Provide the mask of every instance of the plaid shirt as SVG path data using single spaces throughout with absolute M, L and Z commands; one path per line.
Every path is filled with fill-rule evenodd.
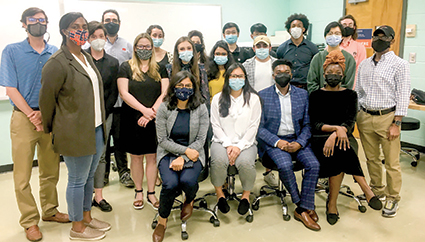
M 247 74 L 247 78 L 250 85 L 253 89 L 255 86 L 255 60 L 256 56 L 253 57 L 247 60 L 243 63 L 244 68 L 245 67 Z M 271 63 L 272 63 L 277 59 L 271 56 L 270 55 Z M 271 70 L 271 75 L 273 72 L 273 70 Z M 260 91 L 259 89 L 258 91 Z
M 357 83 L 355 89 L 358 95 L 359 105 L 370 110 L 379 110 L 396 107 L 395 116 L 406 116 L 410 98 L 410 71 L 408 62 L 395 55 L 393 51 L 389 52 L 384 54 L 376 65 L 373 60 L 374 56 L 366 59 L 359 65 L 357 79 Z

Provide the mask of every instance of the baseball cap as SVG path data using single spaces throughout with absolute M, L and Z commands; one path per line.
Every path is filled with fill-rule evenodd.
M 255 45 L 261 42 L 265 43 L 270 46 L 271 45 L 271 41 L 270 40 L 267 36 L 263 35 L 259 35 L 261 36 L 257 36 L 254 40 L 254 45 Z
M 395 34 L 395 33 L 392 27 L 391 27 L 387 25 L 382 25 L 373 32 L 373 36 L 377 36 L 380 33 L 384 34 L 385 36 L 394 38 Z

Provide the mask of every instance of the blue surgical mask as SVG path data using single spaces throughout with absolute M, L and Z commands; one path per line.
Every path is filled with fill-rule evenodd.
M 256 48 L 255 53 L 257 57 L 261 60 L 262 60 L 266 59 L 269 55 L 269 49 L 267 48 Z
M 187 88 L 183 87 L 185 88 L 175 88 L 174 91 L 176 95 L 176 96 L 179 100 L 184 101 L 188 100 L 190 96 L 194 93 L 192 88 Z
M 190 61 L 193 57 L 193 51 L 181 51 L 183 52 L 179 52 L 179 57 L 182 61 L 186 62 L 190 62 Z
M 217 65 L 223 65 L 227 63 L 228 61 L 228 57 L 226 56 L 214 56 L 214 60 Z
M 234 90 L 235 91 L 237 91 L 241 89 L 245 84 L 245 79 L 241 78 L 231 78 L 233 79 L 229 79 L 229 84 L 230 88 Z
M 339 35 L 331 35 L 326 37 L 326 41 L 327 45 L 332 46 L 330 47 L 335 47 L 339 45 L 342 39 L 343 38 Z
M 231 35 L 225 35 L 225 39 L 228 44 L 233 44 L 237 42 L 238 36 L 233 34 L 229 34 Z
M 152 38 L 153 43 L 154 47 L 158 48 L 159 47 L 163 44 L 164 39 L 162 38 Z

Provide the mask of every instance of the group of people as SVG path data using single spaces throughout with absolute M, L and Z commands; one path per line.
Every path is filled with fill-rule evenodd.
M 332 225 L 338 221 L 337 197 L 344 174 L 352 175 L 364 193 L 364 198 L 372 209 L 381 210 L 384 217 L 396 216 L 400 198 L 401 174 L 399 159 L 401 118 L 407 114 L 410 88 L 409 65 L 390 50 L 396 34 L 390 26 L 382 26 L 374 31 L 372 44 L 375 54 L 367 60 L 364 46 L 356 42 L 356 20 L 349 15 L 327 25 L 323 33 L 327 46 L 322 52 L 305 35 L 310 23 L 304 14 L 290 15 L 285 25 L 291 37 L 274 52 L 265 25 L 259 23 L 251 26 L 252 48 L 242 48 L 237 45 L 240 30 L 236 23 L 226 23 L 223 28 L 223 39 L 216 42 L 207 56 L 202 32 L 195 30 L 178 39 L 171 53 L 161 48 L 166 33 L 160 25 L 152 25 L 143 33 L 137 35 L 132 44 L 118 36 L 121 21 L 117 10 L 105 10 L 100 21 L 87 21 L 81 13 L 71 12 L 62 16 L 59 23 L 62 44 L 60 50 L 44 41 L 48 20 L 46 13 L 40 8 L 28 8 L 22 15 L 21 22 L 29 37 L 22 42 L 9 45 L 3 50 L 0 73 L 0 85 L 5 86 L 14 109 L 10 126 L 16 198 L 21 215 L 20 223 L 31 242 L 43 239 L 38 224 L 40 217 L 29 183 L 35 147 L 37 151 L 40 174 L 40 195 L 43 221 L 71 222 L 70 239 L 95 240 L 104 238 L 111 225 L 91 216 L 92 205 L 108 213 L 113 207 L 104 199 L 102 191 L 108 180 L 110 161 L 110 135 L 114 144 L 114 153 L 121 183 L 127 187 L 135 187 L 134 210 L 144 208 L 143 180 L 146 172 L 147 187 L 146 202 L 159 212 L 158 224 L 152 235 L 153 241 L 163 241 L 174 198 L 184 191 L 185 197 L 181 212 L 182 222 L 192 215 L 194 199 L 199 188 L 198 178 L 203 169 L 209 164 L 211 181 L 217 195 L 217 208 L 224 214 L 230 210 L 223 188 L 229 166 L 235 166 L 238 171 L 243 191 L 237 212 L 243 216 L 250 208 L 249 197 L 256 180 L 255 160 L 270 159 L 276 164 L 279 176 L 296 207 L 294 217 L 308 228 L 316 231 L 321 230 L 315 210 L 314 192 L 319 178 L 329 178 L 329 193 L 326 205 L 326 219 Z M 68 214 L 59 212 L 56 186 L 59 173 L 59 154 L 63 156 L 68 172 L 66 196 Z M 357 155 L 357 143 L 352 134 L 356 120 L 365 153 L 371 182 L 367 183 Z M 293 160 L 300 162 L 305 171 L 300 192 L 293 169 Z M 264 179 L 273 188 L 278 184 L 271 170 L 265 168 Z M 382 179 L 381 148 L 385 157 L 386 185 Z M 155 185 L 162 185 L 159 200 L 155 195 Z M 131 158 L 130 170 L 127 164 L 127 152 Z

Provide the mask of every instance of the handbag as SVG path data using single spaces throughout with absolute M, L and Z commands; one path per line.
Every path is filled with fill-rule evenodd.
M 411 100 L 412 100 L 417 104 L 421 105 L 425 105 L 425 92 L 421 90 L 417 89 L 413 89 L 411 92 Z

